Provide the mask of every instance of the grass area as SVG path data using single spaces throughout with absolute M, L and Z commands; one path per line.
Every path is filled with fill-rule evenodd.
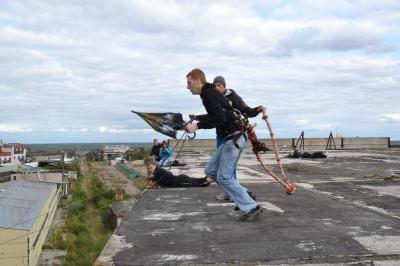
M 106 189 L 102 183 L 97 169 L 90 163 L 88 163 L 88 172 L 83 175 L 78 164 L 68 166 L 77 172 L 78 176 L 78 180 L 72 183 L 70 189 L 73 196 L 71 202 L 61 202 L 60 206 L 67 206 L 67 216 L 65 226 L 54 230 L 46 244 L 45 248 L 55 248 L 67 250 L 67 255 L 63 260 L 63 265 L 71 265 L 75 266 L 92 265 L 102 250 L 113 231 L 111 227 L 110 219 L 108 211 L 108 206 L 115 201 L 115 191 Z
M 143 191 L 145 189 L 148 182 L 148 181 L 147 177 L 139 177 L 141 178 L 137 178 L 133 180 L 132 181 L 135 187 L 141 191 Z
M 114 185 L 123 185 L 127 184 L 127 181 L 126 180 L 114 179 L 109 179 L 109 182 Z

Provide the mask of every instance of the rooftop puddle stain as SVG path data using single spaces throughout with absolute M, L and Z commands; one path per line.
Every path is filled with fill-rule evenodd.
M 284 213 L 285 211 L 273 204 L 269 202 L 258 202 L 260 201 L 256 202 L 262 207 L 267 210 L 280 213 Z M 228 207 L 226 206 L 232 207 L 236 205 L 233 203 L 207 203 L 207 206 L 212 207 Z
M 178 212 L 176 213 L 156 213 L 143 216 L 142 220 L 155 220 L 160 221 L 164 220 L 168 221 L 179 220 L 181 217 L 186 216 L 193 216 L 202 215 L 206 213 L 204 212 L 198 212 L 182 213 Z
M 167 234 L 176 230 L 176 228 L 168 228 L 164 229 L 156 229 L 150 232 L 146 233 L 147 234 L 151 234 L 149 235 L 156 236 L 166 234 Z
M 192 229 L 202 232 L 206 231 L 207 232 L 212 232 L 212 230 L 204 223 L 197 223 L 192 225 Z
M 163 196 L 155 199 L 155 201 L 161 201 L 165 203 L 200 203 L 201 201 L 202 200 L 192 198 L 184 197 L 170 197 Z
M 273 204 L 269 202 L 258 202 L 259 205 L 263 207 L 263 208 L 271 211 L 280 213 L 284 213 L 285 211 Z
M 309 251 L 314 250 L 321 247 L 317 247 L 315 243 L 311 241 L 307 242 L 306 241 L 302 241 L 302 242 L 296 245 L 296 247 L 305 251 Z
M 384 226 L 381 226 L 382 229 L 387 230 L 394 229 L 392 227 L 383 225 Z
M 361 187 L 376 191 L 381 195 L 388 195 L 400 198 L 400 187 L 399 185 L 387 186 L 373 186 L 363 185 Z
M 163 262 L 180 261 L 185 261 L 192 260 L 198 257 L 194 255 L 180 255 L 164 254 L 159 260 L 159 262 Z
M 295 183 L 297 186 L 310 189 L 314 188 L 314 186 L 310 184 L 305 183 L 301 183 L 297 182 L 299 183 Z
M 352 237 L 367 249 L 380 255 L 385 255 L 398 254 L 400 251 L 400 236 L 386 236 L 376 235 L 373 235 L 369 236 L 364 236 Z

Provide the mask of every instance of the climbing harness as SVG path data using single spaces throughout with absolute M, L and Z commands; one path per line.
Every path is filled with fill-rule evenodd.
M 274 173 L 270 167 L 262 160 L 260 156 L 260 152 L 265 152 L 270 149 L 262 142 L 258 140 L 253 126 L 250 125 L 248 118 L 245 114 L 243 114 L 238 110 L 232 107 L 231 112 L 232 110 L 236 117 L 235 122 L 239 129 L 240 130 L 227 136 L 225 140 L 229 139 L 233 139 L 235 147 L 239 148 L 235 141 L 242 135 L 246 136 L 245 132 L 247 133 L 247 137 L 250 141 L 252 145 L 252 150 L 256 157 L 259 162 L 266 172 L 270 175 L 282 185 L 285 189 L 288 195 L 293 194 L 296 188 L 294 184 L 290 183 L 288 178 L 284 170 L 276 143 L 273 131 L 271 126 L 268 120 L 268 114 L 265 107 L 262 108 L 262 119 L 266 122 L 268 129 L 270 133 L 271 139 L 274 149 L 276 160 L 282 175 L 281 177 Z
M 232 112 L 235 117 L 234 123 L 238 129 L 238 130 L 224 137 L 223 142 L 230 140 L 233 140 L 233 143 L 236 148 L 239 149 L 239 145 L 237 144 L 237 140 L 243 135 L 247 142 L 247 140 L 246 131 L 249 124 L 248 117 L 244 114 L 242 114 L 239 110 L 234 108 L 231 105 L 229 109 Z

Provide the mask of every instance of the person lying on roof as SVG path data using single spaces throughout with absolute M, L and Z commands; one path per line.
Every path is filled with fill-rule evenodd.
M 213 181 L 212 179 L 207 177 L 201 178 L 196 178 L 190 177 L 184 174 L 176 175 L 168 171 L 157 165 L 156 161 L 152 157 L 145 159 L 144 163 L 146 166 L 148 173 L 152 175 L 151 181 L 157 185 L 161 187 L 204 187 L 210 185 Z

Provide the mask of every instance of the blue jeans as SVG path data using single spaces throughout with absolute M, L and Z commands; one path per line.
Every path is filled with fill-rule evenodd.
M 217 135 L 216 140 L 216 146 L 217 148 L 221 146 L 223 142 L 223 139 Z M 235 167 L 232 174 L 234 179 L 237 179 L 236 168 L 237 167 Z
M 212 156 L 205 169 L 205 174 L 213 179 L 234 202 L 239 209 L 245 213 L 249 213 L 252 208 L 256 207 L 256 203 L 249 195 L 246 190 L 232 175 L 233 169 L 235 169 L 240 156 L 246 145 L 246 140 L 244 136 L 240 136 L 236 142 L 240 148 L 236 148 L 232 140 L 225 141 L 216 151 Z
M 159 166 L 164 167 L 169 167 L 171 163 L 170 160 L 170 158 L 163 158 L 158 162 Z

